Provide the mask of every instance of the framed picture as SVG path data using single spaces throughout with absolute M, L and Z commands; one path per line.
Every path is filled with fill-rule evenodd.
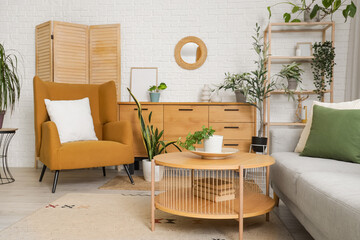
M 130 87 L 131 91 L 138 101 L 147 102 L 150 100 L 150 99 L 148 91 L 149 87 L 153 85 L 158 85 L 158 68 L 156 67 L 133 67 L 131 68 L 130 77 Z M 129 101 L 134 101 L 130 95 L 129 97 Z
M 310 42 L 298 42 L 296 45 L 297 53 L 299 50 L 300 54 L 301 55 L 295 54 L 298 56 L 313 56 L 313 54 L 312 43 Z

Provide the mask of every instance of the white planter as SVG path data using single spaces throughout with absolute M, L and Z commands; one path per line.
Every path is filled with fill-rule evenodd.
M 204 142 L 204 150 L 205 152 L 214 153 L 220 153 L 222 152 L 223 136 L 219 135 L 214 135 L 210 137 L 208 138 L 210 139 L 205 139 Z
M 151 161 L 150 161 L 147 159 L 143 159 L 142 162 L 143 173 L 144 177 L 147 182 L 151 182 Z M 162 166 L 156 166 L 155 164 L 155 182 L 157 182 L 161 181 L 163 177 L 164 167 Z

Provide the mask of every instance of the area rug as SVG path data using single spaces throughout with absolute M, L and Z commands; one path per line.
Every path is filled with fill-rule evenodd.
M 140 176 L 134 176 L 133 174 L 134 185 L 131 184 L 128 177 L 126 176 L 117 176 L 112 179 L 98 189 L 115 190 L 132 190 L 147 191 L 151 191 L 151 183 L 146 181 L 145 181 L 144 177 Z M 155 188 L 158 190 L 161 184 L 158 182 L 155 183 Z
M 155 232 L 150 231 L 150 196 L 125 196 L 121 194 L 91 194 L 71 193 L 64 196 L 50 204 L 45 206 L 29 216 L 0 232 L 0 239 L 15 240 L 84 240 L 111 240 L 115 239 L 128 240 L 138 239 L 143 240 L 180 240 L 189 239 L 223 240 L 238 239 L 238 222 L 234 220 L 212 220 L 188 218 L 173 215 L 156 210 Z M 292 238 L 280 221 L 275 215 L 271 213 L 270 222 L 266 222 L 264 216 L 245 219 L 244 230 L 244 239 L 270 239 L 279 240 Z

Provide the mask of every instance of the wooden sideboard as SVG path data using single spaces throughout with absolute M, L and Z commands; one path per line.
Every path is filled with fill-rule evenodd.
M 256 133 L 256 110 L 252 105 L 241 103 L 213 103 L 191 102 L 161 102 L 157 103 L 149 102 L 142 102 L 143 112 L 143 117 L 147 122 L 149 113 L 153 111 L 152 118 L 152 124 L 160 130 L 164 129 L 163 140 L 176 140 L 180 137 L 185 138 L 189 132 L 201 130 L 202 126 L 212 126 L 216 134 L 224 136 L 224 147 L 233 147 L 245 152 L 249 151 L 252 136 Z M 137 112 L 137 107 L 134 102 L 119 102 L 119 119 L 131 121 L 134 135 L 134 151 L 135 157 L 147 157 L 147 155 L 142 140 Z M 175 149 L 169 149 L 169 151 L 175 151 Z

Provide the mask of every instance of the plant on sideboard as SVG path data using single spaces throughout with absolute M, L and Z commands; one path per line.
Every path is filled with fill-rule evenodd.
M 19 101 L 21 87 L 20 84 L 20 76 L 18 72 L 18 60 L 16 55 L 11 53 L 6 53 L 4 46 L 0 43 L 0 128 L 2 128 L 4 116 L 7 109 L 10 108 L 12 113 L 14 109 L 16 101 Z
M 210 125 L 209 129 L 204 126 L 202 126 L 202 130 L 194 132 L 194 134 L 190 133 L 188 133 L 184 142 L 181 141 L 181 138 L 178 139 L 178 145 L 183 148 L 188 150 L 195 151 L 196 149 L 194 145 L 197 144 L 201 144 L 203 140 L 210 139 L 208 138 L 212 137 L 215 131 Z
M 144 145 L 149 159 L 142 160 L 144 177 L 146 181 L 151 181 L 151 160 L 157 155 L 167 152 L 167 147 L 172 146 L 176 147 L 180 151 L 182 150 L 176 145 L 176 141 L 162 141 L 161 139 L 164 133 L 164 130 L 159 131 L 157 127 L 156 129 L 151 123 L 152 112 L 151 111 L 148 117 L 148 124 L 146 124 L 142 114 L 142 107 L 140 103 L 132 93 L 130 89 L 126 88 L 137 105 L 138 117 L 140 124 L 140 128 Z M 162 177 L 162 168 L 159 166 L 155 166 L 155 181 L 160 181 Z
M 314 43 L 313 48 L 313 55 L 314 57 L 311 63 L 311 66 L 314 79 L 314 84 L 316 89 L 313 91 L 318 94 L 318 99 L 321 100 L 324 98 L 324 94 L 327 90 L 327 86 L 331 86 L 330 85 L 332 81 L 334 65 L 335 65 L 334 59 L 335 57 L 335 49 L 333 45 L 332 41 L 325 41 L 324 43 L 320 42 Z
M 160 95 L 160 91 L 165 90 L 167 87 L 167 85 L 163 82 L 158 85 L 159 86 L 154 85 L 149 87 L 148 91 L 150 92 L 150 98 L 151 102 L 159 102 Z
M 301 0 L 300 3 L 297 1 L 283 1 L 267 7 L 270 19 L 272 15 L 271 8 L 272 8 L 278 5 L 283 5 L 283 4 L 291 6 L 291 12 L 286 12 L 282 15 L 285 22 L 301 22 L 299 16 L 304 13 L 304 22 L 316 21 L 318 22 L 324 19 L 325 17 L 330 16 L 332 22 L 334 12 L 341 11 L 346 23 L 348 17 L 354 18 L 357 9 L 354 1 L 340 0 L 322 0 L 321 3 L 315 0 L 308 1 L 306 4 L 306 0 Z M 296 15 L 294 18 L 291 14 Z
M 226 73 L 225 72 L 225 77 L 223 83 L 217 86 L 215 90 L 218 91 L 222 89 L 227 90 L 232 90 L 235 94 L 237 103 L 238 102 L 246 102 L 245 93 L 246 89 L 246 81 L 250 74 L 245 72 L 246 73 L 241 73 L 237 74 L 235 73 L 231 74 L 230 72 Z
M 257 135 L 252 138 L 252 143 L 259 145 L 267 145 L 267 139 L 264 135 L 264 121 L 263 117 L 264 109 L 264 102 L 269 96 L 271 92 L 275 90 L 275 82 L 271 81 L 272 80 L 267 81 L 267 74 L 268 72 L 265 65 L 268 58 L 268 44 L 263 42 L 263 37 L 260 33 L 260 27 L 257 22 L 255 29 L 256 34 L 252 38 L 254 39 L 253 46 L 254 51 L 256 52 L 257 58 L 255 61 L 257 68 L 256 70 L 250 72 L 250 76 L 247 80 L 246 88 L 246 96 L 249 103 L 256 107 L 258 111 L 259 121 L 260 126 L 258 130 Z M 253 147 L 254 151 L 262 152 L 264 147 Z

